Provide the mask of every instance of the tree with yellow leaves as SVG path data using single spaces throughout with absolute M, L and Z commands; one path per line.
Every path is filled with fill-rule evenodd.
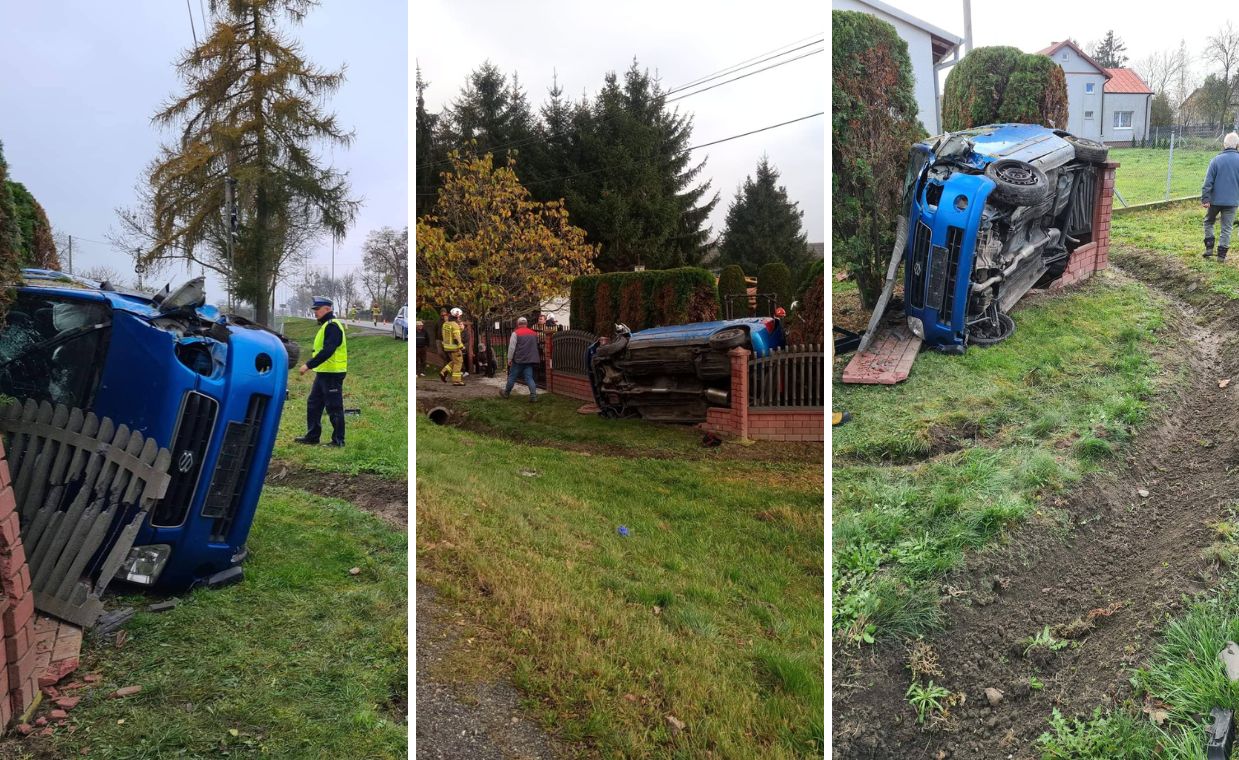
M 460 306 L 469 316 L 509 320 L 533 311 L 567 290 L 573 278 L 593 272 L 597 248 L 587 243 L 585 231 L 571 224 L 562 201 L 541 202 L 533 200 L 514 172 L 514 159 L 509 158 L 505 166 L 495 167 L 491 153 L 480 157 L 451 153 L 452 170 L 443 174 L 443 184 L 432 212 L 417 222 L 416 274 L 418 307 Z

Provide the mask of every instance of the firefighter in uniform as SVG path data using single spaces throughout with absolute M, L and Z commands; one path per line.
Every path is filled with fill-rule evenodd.
M 449 320 L 443 323 L 442 330 L 442 345 L 449 361 L 440 371 L 440 377 L 443 382 L 447 382 L 449 371 L 453 385 L 460 386 L 464 385 L 462 374 L 463 348 L 462 331 L 459 320 L 463 313 L 460 308 L 452 308 L 449 315 Z
M 314 339 L 312 357 L 300 367 L 300 375 L 315 369 L 316 376 L 307 403 L 307 434 L 294 440 L 299 443 L 316 444 L 320 441 L 322 412 L 326 409 L 332 427 L 331 446 L 343 447 L 345 443 L 345 427 L 342 388 L 347 370 L 347 341 L 343 327 L 337 320 L 332 310 L 333 302 L 325 297 L 316 297 L 311 307 L 320 327 Z

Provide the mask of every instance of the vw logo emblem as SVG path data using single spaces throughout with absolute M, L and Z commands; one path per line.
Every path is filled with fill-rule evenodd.
M 188 450 L 183 450 L 178 458 L 178 471 L 183 474 L 189 472 L 194 463 L 194 456 L 192 452 Z

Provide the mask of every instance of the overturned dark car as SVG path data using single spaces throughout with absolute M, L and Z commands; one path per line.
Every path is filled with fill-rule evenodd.
M 608 343 L 596 342 L 587 349 L 586 359 L 592 391 L 601 414 L 610 417 L 637 415 L 652 421 L 691 423 L 704 421 L 709 406 L 728 406 L 730 402 L 730 361 L 728 351 L 736 347 L 747 348 L 760 358 L 785 344 L 781 320 L 774 318 L 745 318 L 652 328 L 633 333 L 623 325 L 616 325 L 616 334 Z
M 1011 336 L 1015 326 L 1008 312 L 1034 285 L 1048 283 L 1062 275 L 1073 250 L 1092 241 L 1092 218 L 1097 195 L 1097 164 L 1106 162 L 1108 148 L 1100 143 L 1036 125 L 998 124 L 938 136 L 913 146 L 905 182 L 903 255 L 906 317 L 909 329 L 931 347 L 948 352 L 962 353 L 968 345 L 990 345 Z

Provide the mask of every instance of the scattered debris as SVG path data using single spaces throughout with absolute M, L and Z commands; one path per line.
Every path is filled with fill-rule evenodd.
M 100 674 L 96 673 L 89 673 L 84 676 L 83 679 L 86 683 L 93 683 L 97 682 L 101 680 Z
M 618 534 L 623 537 L 629 537 L 629 529 L 624 525 L 620 525 L 617 529 Z
M 135 613 L 134 609 L 130 607 L 126 607 L 112 612 L 108 612 L 102 615 L 96 623 L 92 631 L 97 637 L 103 637 L 112 633 L 117 630 L 131 619 Z
M 115 634 L 114 643 L 115 648 L 122 648 L 128 640 L 128 631 L 122 629 Z
M 666 715 L 665 718 L 666 723 L 671 734 L 674 738 L 686 728 L 686 724 L 673 715 Z
M 49 717 L 54 720 L 62 720 L 67 719 L 68 715 L 67 711 L 60 709 L 54 709 L 49 712 Z
M 1149 498 L 1150 493 L 1147 489 L 1141 488 L 1137 490 L 1137 494 L 1143 498 Z
M 1224 378 L 1218 381 L 1218 388 L 1224 388 L 1228 386 L 1230 382 L 1230 378 Z
M 1239 681 L 1239 645 L 1232 641 L 1227 641 L 1224 649 L 1218 654 L 1218 658 L 1225 666 L 1227 676 L 1230 681 Z
M 164 601 L 154 603 L 148 606 L 147 611 L 157 613 L 167 611 L 174 609 L 179 605 L 179 598 L 172 598 Z
M 22 723 L 16 726 L 17 732 L 23 736 L 26 736 L 33 732 L 34 727 L 27 723 Z
M 520 474 L 525 477 L 536 477 L 540 474 L 536 470 L 530 469 L 521 469 Z
M 991 706 L 996 706 L 1003 700 L 1004 692 L 996 688 L 991 687 L 984 689 L 984 693 Z
M 349 569 L 349 574 L 353 576 L 359 575 L 361 571 L 360 567 L 354 567 Z
M 623 697 L 624 700 L 631 703 L 637 703 L 640 699 L 634 694 L 630 693 L 626 693 Z
M 141 692 L 143 688 L 141 685 L 133 685 L 118 689 L 111 694 L 109 698 L 124 698 L 135 695 Z
M 56 704 L 62 709 L 67 710 L 71 710 L 79 704 L 81 697 L 73 696 L 71 697 L 61 697 L 55 700 Z

